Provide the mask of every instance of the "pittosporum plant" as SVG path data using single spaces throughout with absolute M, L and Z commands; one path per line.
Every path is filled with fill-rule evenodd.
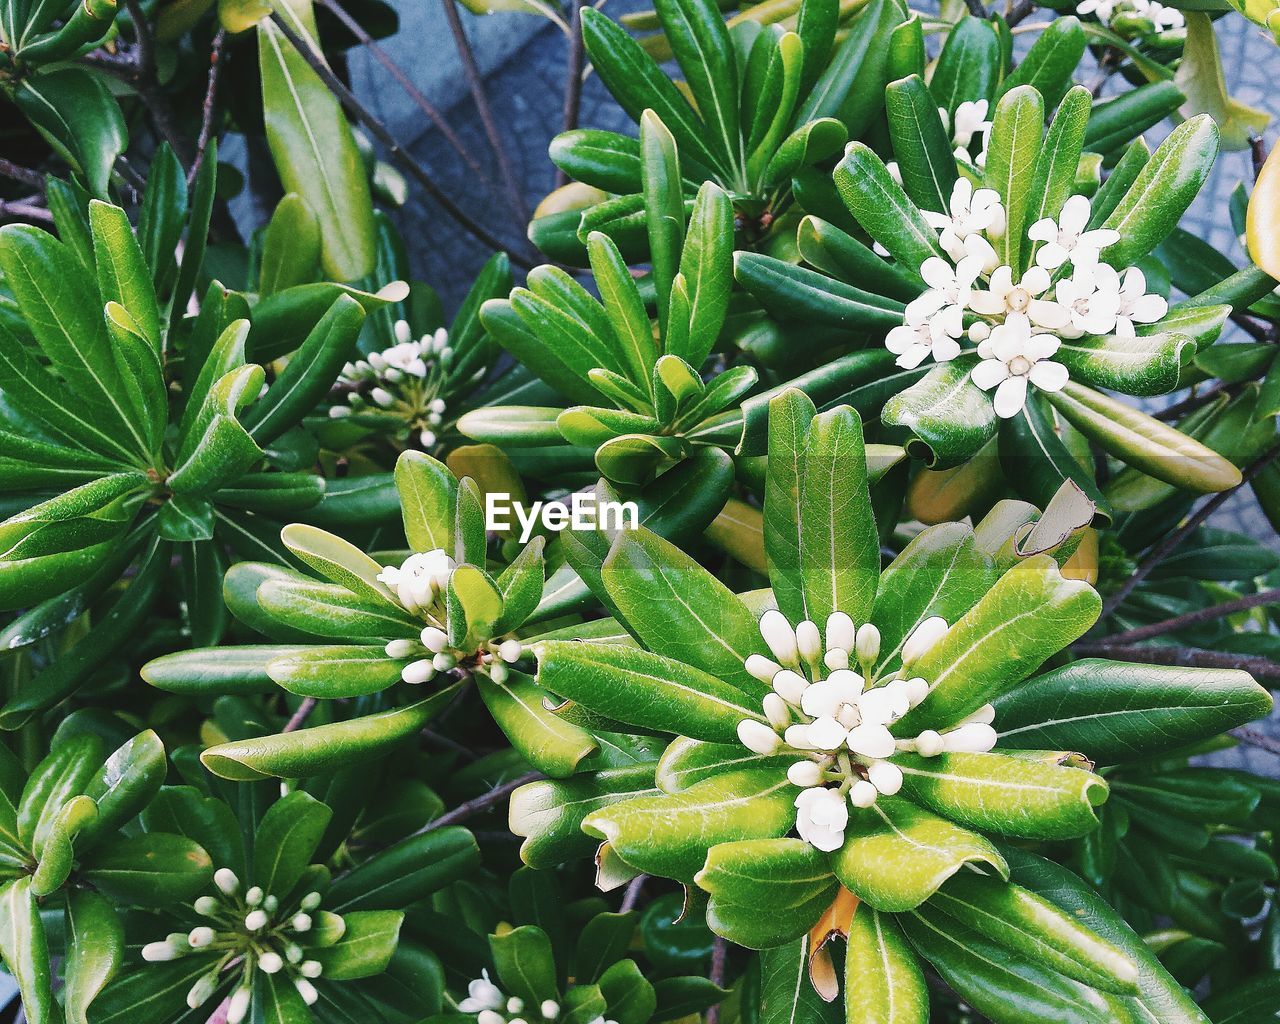
M 597 858 L 602 886 L 642 872 L 670 877 L 709 893 L 708 923 L 723 936 L 753 948 L 775 948 L 821 926 L 857 936 L 847 960 L 851 1020 L 886 1020 L 886 1006 L 859 993 L 889 992 L 906 976 L 913 1008 L 902 1020 L 926 1020 L 927 1004 L 917 953 L 947 976 L 959 954 L 931 939 L 955 921 L 1047 973 L 1086 1004 L 1136 998 L 1137 967 L 1126 956 L 1023 889 L 1007 885 L 1008 863 L 987 834 L 1037 840 L 1067 839 L 1092 832 L 1108 785 L 1072 747 L 1005 748 L 1000 706 L 1033 689 L 1035 711 L 1070 697 L 1076 678 L 1097 680 L 1095 730 L 1107 703 L 1130 708 L 1142 699 L 1129 665 L 1096 660 L 1035 675 L 1044 663 L 1087 632 L 1098 618 L 1101 602 L 1089 584 L 1063 577 L 1053 554 L 1024 554 L 1030 534 L 1001 517 L 972 529 L 950 525 L 921 533 L 883 573 L 866 484 L 860 420 L 847 406 L 818 416 L 803 394 L 791 390 L 771 402 L 764 538 L 774 602 L 759 619 L 731 591 L 673 546 L 643 532 L 619 532 L 599 574 L 603 593 L 636 644 L 542 640 L 535 643 L 539 686 L 597 715 L 675 736 L 656 766 L 654 795 L 615 794 L 575 816 L 583 831 L 602 842 Z M 1205 671 L 1158 681 L 1163 689 L 1212 685 L 1234 696 L 1230 711 L 1211 701 L 1174 734 L 1136 714 L 1116 728 L 1135 747 L 1158 750 L 1213 734 L 1221 713 L 1240 723 L 1267 709 L 1270 699 L 1246 674 Z M 536 795 L 513 801 L 513 827 L 532 841 L 552 823 Z M 1055 738 L 1089 738 L 1086 725 L 1054 734 Z M 1066 558 L 1062 535 L 1047 548 Z

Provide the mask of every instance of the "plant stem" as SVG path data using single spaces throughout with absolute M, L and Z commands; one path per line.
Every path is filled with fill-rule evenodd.
M 1280 589 L 1273 589 L 1177 616 L 1108 636 L 1104 642 L 1120 644 L 1132 643 L 1179 630 L 1186 627 L 1212 621 L 1262 605 L 1280 604 Z
M 492 189 L 492 182 L 488 175 L 438 109 L 425 96 L 392 58 L 336 0 L 320 0 L 342 24 L 395 80 L 419 109 L 426 115 L 449 144 L 467 164 L 470 170 L 479 177 L 486 187 Z
M 438 818 L 435 819 L 413 834 L 421 834 L 463 821 L 497 804 L 523 785 L 545 778 L 542 773 L 534 771 L 525 774 L 502 784 L 477 797 L 462 804 Z
M 989 18 L 989 13 L 981 0 L 965 0 L 966 6 L 972 16 L 985 20 Z
M 405 148 L 386 126 L 362 105 L 351 92 L 283 19 L 273 13 L 273 22 L 351 115 L 387 148 L 389 155 L 436 200 L 447 213 L 476 238 L 496 251 L 507 250 L 511 262 L 524 269 L 533 269 L 534 261 L 513 251 L 465 212 L 442 190 L 423 167 L 408 154 Z
M 645 882 L 649 878 L 644 873 L 632 879 L 625 891 L 620 907 L 620 912 L 625 913 L 635 909 Z
M 1237 669 L 1247 671 L 1258 679 L 1280 682 L 1280 664 L 1263 657 L 1164 645 L 1131 646 L 1103 641 L 1076 644 L 1072 648 L 1073 653 L 1083 656 L 1094 656 L 1138 663 L 1177 666 Z
M 51 225 L 55 222 L 53 216 L 48 209 L 26 201 L 8 201 L 0 200 L 0 217 L 9 217 L 25 219 Z
M 45 176 L 38 171 L 15 163 L 0 157 L 0 176 L 2 176 L 43 191 L 45 184 Z
M 529 221 L 529 212 L 492 112 L 486 90 L 475 59 L 474 54 L 457 9 L 456 0 L 441 0 L 467 80 L 470 92 L 480 118 L 491 149 L 498 163 L 500 175 L 506 188 L 512 209 L 523 225 Z
M 288 733 L 299 729 L 305 722 L 317 704 L 317 698 L 307 697 L 302 702 L 283 728 L 283 732 Z
M 1234 394 L 1233 390 L 1236 386 L 1223 382 L 1219 382 L 1197 394 L 1193 394 L 1186 398 L 1154 414 L 1157 419 L 1164 421 L 1173 421 L 1201 407 L 1222 394 Z
M 188 185 L 193 183 L 203 163 L 208 145 L 211 138 L 226 35 L 225 29 L 219 29 L 212 42 L 210 57 L 210 66 L 202 109 L 201 128 L 197 139 L 196 152 L 187 177 Z
M 1215 495 L 1207 501 L 1176 530 L 1168 534 L 1148 555 L 1128 578 L 1108 598 L 1103 607 L 1103 616 L 1112 613 L 1149 573 L 1196 530 L 1209 516 L 1226 502 L 1232 495 L 1256 476 L 1280 454 L 1280 444 L 1277 444 L 1245 468 L 1239 484 Z
M 716 936 L 713 944 L 711 956 L 711 967 L 708 979 L 715 985 L 723 987 L 726 974 L 727 962 L 727 942 L 722 936 Z M 706 1013 L 706 1024 L 718 1024 L 719 1011 L 720 1007 L 718 1003 L 708 1009 Z
M 588 0 L 570 0 L 572 7 L 570 18 L 569 45 L 561 132 L 570 131 L 578 127 L 581 105 L 585 58 L 585 49 L 581 28 L 581 12 Z M 568 182 L 568 176 L 561 167 L 556 169 L 556 187 L 560 187 Z
M 169 144 L 184 167 L 190 167 L 194 159 L 194 152 L 189 142 L 178 129 L 176 119 L 165 92 L 160 88 L 155 76 L 154 43 L 149 22 L 139 0 L 124 0 L 124 5 L 130 16 L 136 37 L 136 50 L 132 76 L 128 78 L 146 107 L 156 129 Z
M 1252 727 L 1243 726 L 1235 729 L 1229 730 L 1229 734 L 1247 745 L 1256 747 L 1275 754 L 1280 754 L 1280 741 Z

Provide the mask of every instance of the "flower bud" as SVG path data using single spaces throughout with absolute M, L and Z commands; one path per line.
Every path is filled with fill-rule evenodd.
M 817 624 L 807 619 L 798 624 L 795 631 L 798 653 L 806 663 L 816 663 L 822 654 L 822 639 Z
M 401 672 L 401 678 L 404 682 L 415 685 L 419 685 L 433 679 L 436 674 L 436 670 L 433 659 L 422 659 L 411 663 L 403 668 Z
M 304 952 L 301 946 L 296 943 L 292 942 L 286 946 L 285 953 L 285 958 L 288 963 L 298 965 L 302 960 L 304 956 Z
M 888 796 L 893 796 L 900 790 L 903 782 L 903 773 L 898 766 L 889 761 L 880 760 L 872 763 L 868 769 L 868 780 L 881 795 Z
M 809 725 L 795 724 L 787 728 L 784 735 L 785 744 L 798 749 L 815 749 L 809 738 Z
M 509 676 L 509 671 L 506 664 L 499 660 L 491 662 L 488 669 L 490 678 L 496 683 L 500 685 L 506 683 Z
M 762 702 L 764 712 L 770 723 L 776 729 L 783 729 L 791 722 L 791 716 L 787 703 L 775 692 L 770 692 L 765 695 Z
M 248 931 L 253 932 L 260 930 L 266 926 L 269 920 L 267 914 L 261 910 L 253 910 L 244 918 L 244 926 Z
M 903 687 L 911 707 L 917 706 L 928 696 L 930 689 L 928 682 L 919 676 L 908 679 L 904 682 Z
M 873 662 L 878 658 L 881 644 L 881 637 L 878 628 L 870 623 L 866 623 L 858 628 L 856 635 L 855 648 L 859 662 L 865 664 Z
M 305 932 L 310 930 L 312 926 L 312 919 L 307 913 L 298 913 L 293 916 L 290 923 L 294 931 L 301 932 Z
M 424 448 L 429 448 L 434 447 L 437 442 L 437 435 L 432 431 L 428 429 L 423 429 L 419 435 L 419 441 Z
M 251 997 L 251 989 L 247 986 L 241 986 L 234 992 L 229 1001 L 226 1018 L 227 1024 L 241 1024 L 247 1014 Z
M 942 753 L 945 748 L 943 739 L 939 733 L 934 730 L 926 730 L 918 735 L 915 741 L 916 750 L 921 756 L 932 757 Z
M 808 681 L 798 673 L 789 669 L 785 669 L 773 676 L 772 685 L 775 691 L 789 704 L 798 705 L 804 692 L 809 685 Z
M 503 661 L 512 664 L 520 660 L 523 654 L 523 646 L 519 640 L 513 639 L 509 639 L 504 641 L 499 645 L 498 652 Z
M 194 910 L 202 916 L 209 917 L 215 917 L 220 911 L 221 905 L 215 897 L 208 895 L 197 898 L 193 905 Z
M 864 780 L 858 780 L 851 788 L 849 794 L 850 801 L 855 807 L 864 808 L 872 806 L 876 801 L 878 794 L 876 787 L 871 782 Z
M 281 956 L 276 952 L 269 950 L 261 955 L 258 959 L 258 967 L 265 973 L 272 975 L 277 973 L 282 970 L 284 966 L 284 962 Z
M 991 328 L 986 322 L 979 320 L 969 327 L 967 333 L 969 340 L 976 344 L 979 344 L 987 339 L 991 333 Z
M 214 872 L 214 882 L 218 889 L 226 895 L 235 896 L 239 890 L 239 880 L 235 872 L 228 868 L 223 867 Z
M 994 706 L 990 703 L 986 703 L 959 722 L 958 725 L 965 725 L 973 723 L 980 724 L 989 725 L 994 722 L 995 712 Z
M 836 671 L 848 668 L 850 663 L 849 652 L 846 650 L 838 648 L 831 648 L 826 651 L 824 655 L 823 662 L 826 668 L 830 671 Z
M 350 416 L 353 411 L 349 405 L 334 405 L 329 408 L 328 413 L 329 417 L 333 419 L 342 419 Z
M 774 608 L 764 613 L 760 620 L 759 626 L 761 634 L 777 661 L 784 665 L 795 665 L 798 652 L 796 634 L 782 613 Z
M 388 642 L 384 647 L 384 651 L 387 657 L 394 659 L 400 659 L 408 657 L 414 652 L 416 645 L 413 641 L 406 638 L 399 638 Z
M 549 999 L 542 1002 L 540 1007 L 540 1011 L 544 1019 L 552 1019 L 558 1016 L 560 1008 L 557 1002 Z
M 217 969 L 200 977 L 192 986 L 188 992 L 186 1001 L 189 1008 L 194 1009 L 198 1008 L 212 996 L 218 987 L 219 975 Z
M 823 771 L 819 763 L 809 760 L 795 762 L 788 768 L 787 775 L 789 781 L 794 785 L 801 788 L 807 788 L 818 785 L 822 781 Z
M 305 978 L 294 978 L 294 984 L 296 989 L 301 996 L 304 1002 L 309 1006 L 314 1004 L 318 998 L 318 993 L 313 984 Z
M 853 621 L 849 615 L 840 611 L 835 611 L 828 617 L 826 625 L 826 647 L 829 652 L 833 650 L 843 650 L 847 653 L 853 649 L 855 640 L 855 630 Z
M 403 344 L 407 343 L 412 339 L 411 327 L 405 319 L 400 319 L 395 322 L 393 329 L 395 338 L 398 343 Z
M 760 681 L 770 684 L 776 674 L 782 671 L 782 667 L 770 659 L 758 654 L 752 654 L 745 660 L 745 668 L 747 672 Z
M 757 754 L 766 755 L 773 753 L 777 748 L 780 741 L 776 732 L 767 725 L 752 719 L 745 719 L 738 724 L 737 731 L 738 736 L 743 745 Z
M 437 671 L 442 672 L 451 670 L 456 666 L 457 662 L 456 658 L 452 655 L 446 652 L 442 652 L 434 655 L 432 662 Z
M 946 752 L 985 753 L 991 750 L 996 744 L 998 737 L 994 729 L 988 724 L 974 722 L 962 725 L 941 736 Z
M 262 905 L 263 909 L 269 914 L 274 914 L 278 909 L 279 905 L 279 901 L 277 897 L 273 895 L 267 895 L 264 899 Z
M 190 946 L 194 949 L 198 949 L 211 945 L 215 938 L 215 933 L 212 928 L 206 926 L 202 926 L 194 929 L 189 933 L 187 939 Z
M 949 628 L 945 620 L 939 616 L 932 616 L 919 623 L 909 635 L 902 648 L 902 661 L 904 666 L 913 664 L 926 654 L 941 638 Z
M 493 1010 L 483 1010 L 477 1015 L 476 1024 L 507 1024 L 502 1015 Z
M 252 907 L 259 905 L 264 899 L 265 894 L 261 887 L 257 886 L 253 886 L 247 892 L 245 898 L 247 904 Z
M 315 910 L 320 906 L 322 899 L 320 892 L 312 891 L 303 897 L 300 903 L 301 909 L 308 912 Z
M 164 962 L 174 960 L 180 955 L 180 951 L 176 949 L 167 941 L 158 941 L 145 944 L 140 952 L 144 961 L 151 962 Z
M 323 970 L 322 964 L 318 961 L 314 960 L 302 961 L 299 969 L 300 973 L 305 977 L 312 979 L 320 977 Z
M 421 643 L 433 654 L 439 653 L 445 650 L 448 644 L 447 634 L 442 630 L 433 626 L 426 626 L 421 632 Z
M 388 408 L 395 404 L 396 398 L 386 390 L 380 387 L 374 387 L 370 393 L 370 397 L 374 403 L 383 408 Z

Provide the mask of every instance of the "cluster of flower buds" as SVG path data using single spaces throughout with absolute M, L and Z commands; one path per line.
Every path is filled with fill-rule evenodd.
M 393 591 L 404 608 L 412 614 L 421 615 L 430 611 L 439 601 L 446 588 L 456 563 L 442 548 L 412 554 L 398 567 L 386 565 L 376 578 Z
M 405 424 L 411 432 L 416 431 L 421 445 L 428 448 L 435 446 L 447 406 L 440 394 L 453 355 L 447 332 L 443 327 L 414 341 L 408 323 L 402 320 L 395 324 L 396 344 L 380 352 L 371 352 L 365 358 L 346 364 L 338 378 L 339 385 L 348 390 L 346 404 L 330 407 L 331 418 L 344 418 L 357 413 L 384 413 Z
M 321 944 L 336 942 L 345 927 L 341 916 L 325 913 L 323 929 L 317 929 L 316 916 L 322 899 L 318 891 L 306 894 L 292 907 L 284 907 L 279 899 L 255 885 L 242 892 L 241 883 L 234 871 L 224 867 L 214 873 L 217 894 L 197 898 L 192 909 L 211 924 L 194 927 L 188 934 L 176 933 L 142 947 L 142 959 L 151 962 L 168 961 L 195 954 L 216 954 L 214 965 L 193 984 L 187 995 L 188 1006 L 194 1010 L 210 999 L 222 984 L 224 972 L 230 969 L 242 970 L 242 980 L 230 997 L 226 1018 L 227 1024 L 238 1024 L 245 1019 L 252 997 L 253 973 L 255 969 L 271 976 L 285 971 L 308 1006 L 319 997 L 312 981 L 322 974 L 322 963 L 305 957 L 304 944 L 318 938 Z
M 529 1012 L 535 1007 L 526 1007 L 524 999 L 513 996 L 508 998 L 490 979 L 487 971 L 482 971 L 482 977 L 470 982 L 468 986 L 468 997 L 459 1002 L 457 1008 L 462 1014 L 476 1014 L 477 1024 L 534 1024 L 557 1021 L 562 1007 L 555 1000 L 546 1000 L 536 1007 L 538 1017 Z
M 920 622 L 901 646 L 901 668 L 883 678 L 876 677 L 882 637 L 870 622 L 858 626 L 842 611 L 830 615 L 824 633 L 807 619 L 794 628 L 776 609 L 761 617 L 760 631 L 774 658 L 751 654 L 744 665 L 749 673 L 772 687 L 762 700 L 765 721 L 745 719 L 738 726 L 739 739 L 749 750 L 765 756 L 789 751 L 803 756 L 788 768 L 788 780 L 805 791 L 796 799 L 800 836 L 823 850 L 841 846 L 849 806 L 870 807 L 879 797 L 896 795 L 903 783 L 903 771 L 891 759 L 902 751 L 931 757 L 946 752 L 987 752 L 995 745 L 994 712 L 989 704 L 944 732 L 927 730 L 912 738 L 896 738 L 889 727 L 929 696 L 929 681 L 909 671 L 946 633 L 949 625 L 937 615 Z

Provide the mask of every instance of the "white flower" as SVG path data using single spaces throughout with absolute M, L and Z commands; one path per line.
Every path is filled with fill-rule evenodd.
M 455 565 L 454 560 L 440 548 L 428 552 L 411 554 L 399 567 L 386 566 L 376 579 L 395 590 L 400 601 L 412 613 L 429 607 L 433 602 L 437 593 L 445 589 Z
M 984 188 L 976 189 L 968 178 L 960 176 L 954 185 L 949 203 L 949 214 L 944 214 L 933 211 L 922 211 L 925 220 L 940 232 L 940 245 L 957 263 L 965 256 L 964 241 L 985 231 L 996 236 L 1004 231 L 1006 220 L 1005 212 L 996 190 Z
M 958 150 L 963 150 L 966 157 L 974 135 L 987 133 L 993 125 L 987 118 L 989 105 L 986 99 L 974 101 L 963 101 L 957 107 L 952 134 L 953 146 Z M 947 120 L 944 109 L 939 108 L 945 125 Z
M 1162 318 L 1168 311 L 1168 301 L 1159 295 L 1146 293 L 1145 275 L 1136 267 L 1130 267 L 1121 275 L 1108 265 L 1099 264 L 1097 282 L 1099 289 L 1115 295 L 1116 309 L 1114 330 L 1117 335 L 1132 337 L 1135 333 L 1134 325 L 1154 323 Z
M 487 970 L 482 970 L 482 978 L 471 981 L 468 986 L 468 997 L 458 1003 L 458 1010 L 463 1013 L 477 1013 L 484 1010 L 498 1010 L 505 1006 L 505 996 L 489 978 Z
M 943 322 L 952 325 L 957 317 L 962 319 L 964 310 L 968 308 L 973 291 L 973 285 L 982 272 L 981 256 L 973 255 L 962 258 L 956 267 L 939 257 L 929 257 L 921 265 L 920 274 L 930 288 L 908 304 L 905 313 L 906 325 L 917 324 L 938 315 L 949 318 Z
M 1119 279 L 1114 270 L 1105 264 L 1076 266 L 1071 277 L 1058 281 L 1055 290 L 1058 302 L 1068 315 L 1069 322 L 1058 329 L 1064 337 L 1078 337 L 1083 334 L 1100 335 L 1110 334 L 1115 328 L 1119 304 Z M 1099 282 L 1105 282 L 1107 287 L 1099 287 Z
M 1074 194 L 1064 204 L 1057 218 L 1044 218 L 1034 223 L 1028 231 L 1029 239 L 1045 243 L 1036 252 L 1036 264 L 1049 270 L 1055 270 L 1069 259 L 1077 266 L 1096 261 L 1100 251 L 1119 240 L 1119 233 L 1112 229 L 1086 230 L 1091 211 L 1089 198 Z
M 897 356 L 896 364 L 906 369 L 915 368 L 931 355 L 936 362 L 947 362 L 959 355 L 961 350 L 957 340 L 963 332 L 963 310 L 955 304 L 930 316 L 923 315 L 922 308 L 913 304 L 907 307 L 904 324 L 889 330 L 885 340 L 886 349 Z
M 1076 9 L 1077 14 L 1083 17 L 1093 13 L 1103 25 L 1108 24 L 1117 4 L 1118 0 L 1081 0 Z
M 1002 264 L 991 275 L 987 290 L 975 291 L 971 297 L 971 309 L 984 315 L 1004 317 L 1011 313 L 1025 313 L 1034 324 L 1053 330 L 1066 326 L 1070 319 L 1069 314 L 1057 302 L 1039 297 L 1050 288 L 1051 280 L 1048 271 L 1039 266 L 1030 268 L 1017 283 L 1013 283 L 1011 267 Z
M 843 845 L 845 829 L 848 823 L 849 811 L 844 799 L 836 790 L 816 787 L 802 790 L 794 802 L 797 812 L 796 828 L 802 839 L 821 851 L 830 852 L 838 849 Z
M 1024 406 L 1029 382 L 1044 391 L 1059 391 L 1069 379 L 1066 367 L 1049 359 L 1062 344 L 1056 336 L 1045 334 L 1034 334 L 1029 320 L 1025 314 L 1010 314 L 1004 323 L 994 329 L 987 343 L 991 355 L 972 370 L 972 381 L 984 391 L 997 387 L 994 404 L 997 415 L 1006 419 L 1015 416 Z

